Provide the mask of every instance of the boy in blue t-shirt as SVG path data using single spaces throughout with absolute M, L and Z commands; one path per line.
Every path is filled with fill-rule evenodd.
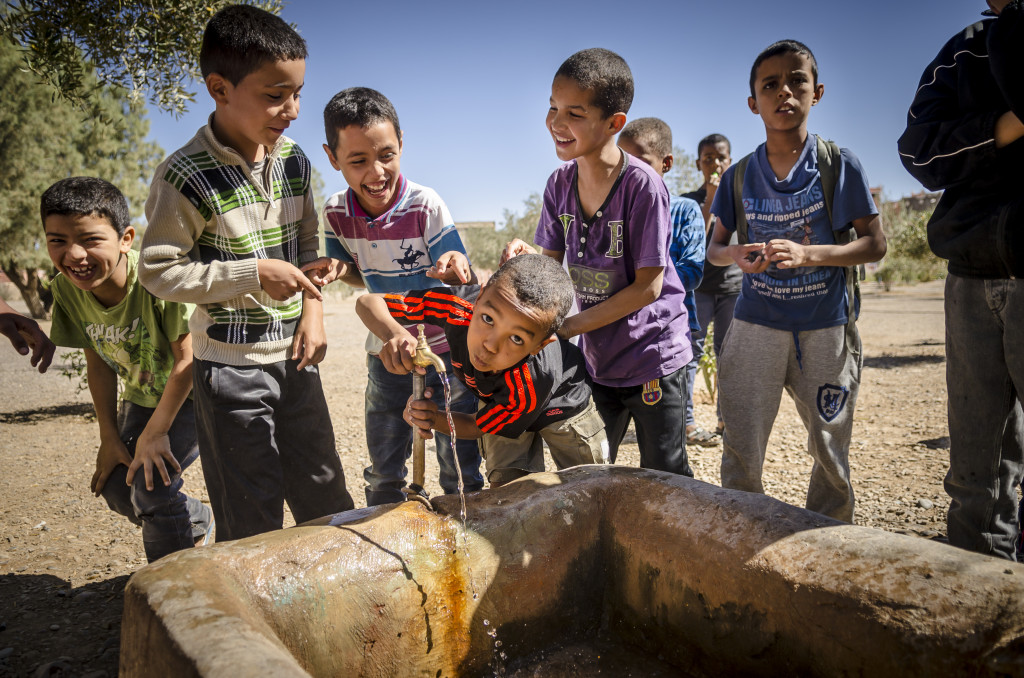
M 468 282 L 471 273 L 463 244 L 447 207 L 434 190 L 407 180 L 401 173 L 402 133 L 394 106 L 383 94 L 367 87 L 355 87 L 337 93 L 324 109 L 327 142 L 323 147 L 333 167 L 342 173 L 349 187 L 328 199 L 324 212 L 330 228 L 326 234 L 327 256 L 303 267 L 319 285 L 340 279 L 375 293 L 390 293 L 444 286 L 428 272 L 433 268 L 449 283 Z M 365 402 L 366 438 L 371 465 L 364 470 L 368 506 L 405 501 L 406 461 L 412 450 L 412 431 L 402 417 L 403 410 L 413 388 L 410 376 L 389 373 L 378 356 L 381 344 L 372 334 L 366 339 L 368 375 Z M 458 439 L 456 463 L 450 437 L 438 431 L 435 440 L 442 489 L 446 494 L 457 493 L 460 469 L 465 491 L 475 491 L 483 488 L 477 441 Z M 451 410 L 470 414 L 477 408 L 474 396 L 456 381 L 451 384 Z M 429 327 L 427 334 L 432 351 L 442 357 L 451 372 L 448 344 L 441 328 Z M 432 370 L 425 379 L 440 406 L 444 404 L 440 377 Z
M 734 261 L 744 273 L 741 293 L 723 351 L 719 372 L 725 433 L 721 474 L 723 487 L 763 493 L 761 475 L 766 448 L 783 389 L 790 393 L 809 433 L 809 452 L 814 459 L 806 508 L 850 523 L 854 517 L 854 495 L 849 476 L 848 452 L 862 364 L 861 344 L 848 309 L 859 310 L 849 303 L 845 267 L 880 259 L 887 249 L 880 221 L 859 161 L 845 148 L 838 154 L 834 198 L 825 196 L 819 169 L 818 138 L 807 133 L 807 116 L 823 95 L 824 87 L 818 82 L 816 61 L 810 49 L 795 40 L 773 43 L 756 58 L 750 76 L 749 109 L 763 119 L 767 140 L 745 161 L 727 169 L 711 209 L 717 220 L 707 260 L 722 266 Z M 729 245 L 731 234 L 737 229 L 734 195 L 737 168 L 744 168 L 741 195 L 749 242 Z M 854 228 L 857 239 L 838 245 L 835 232 Z
M 138 254 L 130 248 L 135 234 L 123 194 L 109 182 L 93 177 L 71 177 L 54 183 L 41 196 L 41 211 L 48 253 L 58 273 L 51 286 L 54 297 L 52 337 L 56 344 L 85 350 L 88 383 L 101 436 L 91 490 L 113 509 L 141 527 L 147 561 L 152 562 L 174 551 L 192 547 L 212 524 L 210 509 L 182 492 L 181 472 L 199 456 L 193 404 L 191 400 L 193 352 L 188 324 L 193 306 L 157 299 L 137 282 Z M 124 386 L 120 403 L 117 392 L 119 379 Z

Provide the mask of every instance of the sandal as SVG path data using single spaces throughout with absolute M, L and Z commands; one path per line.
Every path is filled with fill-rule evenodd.
M 719 435 L 707 431 L 698 426 L 686 434 L 686 441 L 688 445 L 696 445 L 702 447 L 712 447 L 717 446 L 719 439 Z

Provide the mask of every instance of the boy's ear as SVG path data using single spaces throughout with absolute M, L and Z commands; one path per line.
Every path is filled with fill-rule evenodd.
M 130 250 L 136 236 L 136 232 L 133 226 L 130 225 L 126 227 L 124 234 L 121 237 L 120 246 L 120 250 L 122 253 L 126 253 Z
M 330 163 L 333 168 L 338 171 L 342 171 L 341 170 L 340 164 L 336 158 L 332 150 L 327 144 L 323 144 L 323 148 L 328 157 Z
M 627 121 L 627 117 L 625 113 L 618 112 L 611 115 L 608 120 L 608 130 L 612 136 L 617 135 L 624 127 Z
M 755 97 L 748 97 L 748 106 L 752 113 L 759 116 L 759 112 Z
M 531 351 L 530 355 L 536 355 L 547 345 L 552 342 L 556 340 L 557 336 L 556 334 L 553 334 L 547 338 L 543 340 Z
M 664 157 L 662 162 L 663 166 L 662 174 L 666 174 L 671 171 L 674 164 L 674 156 L 670 153 Z
M 223 76 L 218 73 L 212 73 L 205 78 L 205 81 L 208 92 L 217 104 L 222 104 L 227 102 L 228 88 L 230 84 Z
M 823 95 L 824 91 L 824 87 L 823 83 L 818 83 L 815 88 L 815 94 L 812 100 L 812 106 L 817 104 L 821 99 Z

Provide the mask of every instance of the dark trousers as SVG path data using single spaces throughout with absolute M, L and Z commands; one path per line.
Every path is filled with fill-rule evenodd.
M 317 367 L 311 365 L 297 372 L 297 361 L 289 360 L 266 365 L 236 366 L 195 359 L 193 369 L 197 427 L 203 469 L 217 525 L 217 542 L 239 539 L 283 527 L 283 505 L 286 500 L 297 523 L 354 508 L 335 446 L 334 434 Z
M 626 432 L 630 419 L 634 420 L 642 468 L 666 471 L 694 477 L 687 460 L 684 425 L 688 378 L 687 369 L 683 367 L 673 373 L 640 385 L 616 388 L 593 383 L 593 395 L 598 411 L 605 423 L 612 463 L 616 459 L 618 448 Z

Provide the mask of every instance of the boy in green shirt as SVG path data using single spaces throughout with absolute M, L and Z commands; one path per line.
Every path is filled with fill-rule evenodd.
M 54 303 L 51 339 L 58 345 L 85 349 L 88 383 L 100 429 L 100 445 L 90 489 L 105 498 L 110 508 L 141 526 L 148 562 L 183 548 L 190 548 L 212 525 L 210 509 L 182 493 L 181 471 L 199 456 L 193 408 L 189 395 L 192 385 L 192 353 L 188 322 L 192 306 L 156 299 L 139 284 L 136 275 L 138 254 L 130 249 L 135 235 L 125 199 L 116 187 L 98 178 L 75 177 L 55 182 L 41 197 L 41 212 L 49 256 L 59 273 L 52 283 Z M 119 377 L 124 385 L 121 403 L 117 406 L 117 386 Z

